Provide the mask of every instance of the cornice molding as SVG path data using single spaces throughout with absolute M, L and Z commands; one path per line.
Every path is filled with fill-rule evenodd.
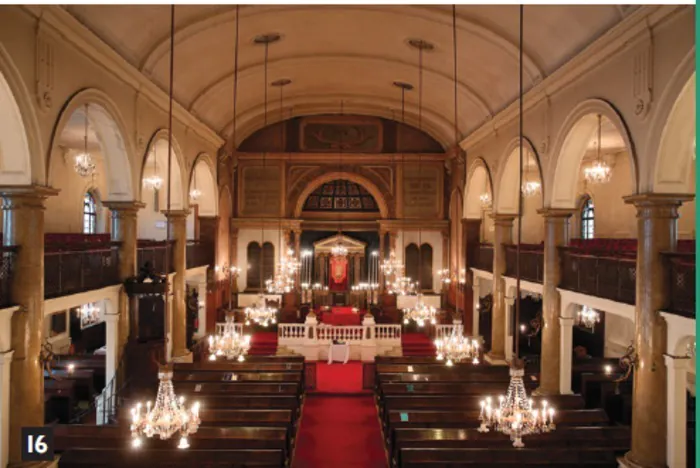
M 606 64 L 608 60 L 623 50 L 630 49 L 641 41 L 648 40 L 649 30 L 656 27 L 683 9 L 686 5 L 644 5 L 637 9 L 575 56 L 525 93 L 523 99 L 523 112 L 526 113 L 572 84 Z M 510 105 L 485 122 L 461 141 L 460 146 L 465 150 L 477 147 L 501 128 L 517 120 L 519 110 L 518 101 L 514 100 Z
M 130 86 L 138 93 L 145 97 L 160 110 L 167 113 L 168 107 L 168 94 L 104 42 L 63 8 L 59 6 L 48 6 L 26 5 L 20 7 L 34 17 L 44 26 L 53 28 L 54 32 L 96 63 Z M 200 137 L 217 149 L 225 142 L 216 132 L 191 113 L 175 100 L 173 107 L 173 115 L 181 124 L 192 129 Z

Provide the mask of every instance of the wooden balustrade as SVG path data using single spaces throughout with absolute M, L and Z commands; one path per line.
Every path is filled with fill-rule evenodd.
M 137 250 L 137 264 L 139 268 L 143 267 L 147 262 L 152 266 L 155 273 L 158 274 L 166 274 L 165 270 L 166 256 L 169 255 L 171 250 L 165 241 L 139 240 Z M 169 262 L 169 273 L 174 272 L 174 265 L 171 258 Z
M 209 243 L 205 243 L 198 241 L 188 241 L 186 248 L 186 266 L 188 269 L 198 267 L 210 265 L 214 265 L 214 246 Z
M 55 297 L 97 289 L 119 283 L 118 268 L 119 259 L 117 247 L 109 247 L 96 249 L 74 250 L 67 249 L 45 252 L 44 265 L 45 297 Z
M 691 318 L 695 318 L 696 295 L 695 284 L 695 253 L 676 253 L 663 253 L 668 274 L 669 288 L 669 303 L 667 306 L 667 311 Z
M 0 262 L 0 307 L 4 307 L 12 305 L 11 294 L 11 283 L 13 276 L 16 256 L 18 247 L 10 246 L 0 246 L 1 259 Z
M 544 256 L 541 246 L 521 245 L 520 256 L 520 277 L 525 280 L 538 283 L 543 283 L 544 267 Z M 516 277 L 517 245 L 506 245 L 506 276 L 512 277 Z
M 479 246 L 474 264 L 474 267 L 480 270 L 492 272 L 493 268 L 493 244 L 486 244 L 482 243 Z
M 619 302 L 630 304 L 635 304 L 636 276 L 636 259 L 627 257 L 603 257 L 577 253 L 566 247 L 560 247 L 561 271 L 562 280 L 560 286 L 566 289 Z

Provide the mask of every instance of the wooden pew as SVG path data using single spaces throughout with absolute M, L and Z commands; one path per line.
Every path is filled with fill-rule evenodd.
M 302 378 L 302 374 L 297 372 L 292 373 L 270 372 L 239 372 L 232 370 L 215 372 L 209 371 L 201 372 L 197 371 L 179 372 L 174 372 L 173 377 L 173 382 L 215 382 L 228 381 L 229 376 L 234 376 L 237 382 L 276 382 L 301 383 Z
M 258 394 L 299 395 L 299 385 L 294 383 L 259 383 L 228 381 L 221 381 L 217 382 L 205 382 L 201 383 L 193 382 L 178 382 L 176 386 L 177 393 L 190 394 L 194 398 L 204 398 L 204 396 L 220 394 Z
M 74 409 L 77 403 L 77 399 L 75 393 L 76 382 L 72 380 L 62 380 L 60 381 L 48 379 L 44 380 L 45 414 L 45 422 L 49 423 L 58 420 L 64 423 L 68 423 L 73 417 Z
M 607 449 L 575 449 L 550 447 L 546 449 L 525 447 L 517 450 L 495 450 L 491 448 L 448 449 L 436 448 L 405 448 L 401 450 L 401 468 L 454 468 L 477 467 L 502 468 L 524 467 L 569 468 L 600 468 L 605 467 L 610 468 L 617 467 L 615 453 Z
M 501 382 L 472 382 L 468 383 L 424 382 L 409 382 L 405 383 L 390 383 L 381 385 L 381 392 L 382 396 L 409 394 L 426 395 L 434 394 L 435 395 L 490 395 L 493 397 L 504 393 L 507 387 L 507 383 Z M 525 382 L 525 388 L 530 391 L 537 387 L 537 382 Z
M 287 431 L 283 428 L 267 427 L 209 427 L 205 426 L 199 428 L 196 433 L 189 436 L 190 449 L 199 450 L 244 449 L 263 449 L 282 450 L 286 459 L 290 455 L 291 444 Z M 112 449 L 121 447 L 123 451 L 133 450 L 131 446 L 132 437 L 127 426 L 57 425 L 54 429 L 54 443 L 55 449 L 58 453 L 74 448 Z M 168 449 L 177 450 L 177 434 L 170 440 L 161 440 L 157 438 L 144 438 L 142 447 L 137 450 L 148 451 L 154 449 Z
M 475 428 L 465 429 L 438 429 L 398 428 L 393 431 L 390 450 L 397 466 L 402 466 L 402 449 L 407 448 L 489 448 L 501 450 L 513 450 L 512 443 L 509 437 L 501 433 L 493 431 L 482 433 Z M 631 439 L 631 433 L 628 427 L 619 426 L 597 427 L 568 427 L 564 426 L 548 433 L 531 435 L 524 438 L 525 446 L 530 448 L 543 447 L 551 447 L 576 449 L 603 448 L 619 453 L 626 451 L 630 447 Z
M 253 450 L 239 449 L 199 450 L 191 448 L 187 450 L 167 449 L 133 450 L 118 448 L 101 449 L 87 448 L 70 449 L 63 453 L 60 459 L 60 468 L 67 468 L 185 468 L 278 468 L 286 466 L 283 451 L 279 450 Z
M 175 363 L 173 372 L 177 373 L 181 371 L 188 372 L 196 371 L 199 372 L 205 372 L 209 371 L 216 372 L 226 371 L 241 372 L 304 372 L 304 363 L 296 361 L 282 362 L 284 361 L 275 361 L 269 362 L 265 361 L 259 362 L 253 362 L 247 360 L 243 362 L 225 361 L 205 361 L 197 363 Z

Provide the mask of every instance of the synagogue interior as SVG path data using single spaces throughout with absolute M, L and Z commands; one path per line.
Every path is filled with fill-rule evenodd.
M 2 202 L 0 261 L 0 467 L 121 468 L 339 468 L 574 467 L 683 468 L 696 466 L 695 6 L 687 5 L 74 5 L 0 5 L 0 195 Z

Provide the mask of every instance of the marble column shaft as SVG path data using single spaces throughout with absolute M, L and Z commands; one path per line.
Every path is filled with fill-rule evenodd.
M 676 250 L 678 209 L 683 201 L 691 200 L 690 196 L 671 194 L 644 194 L 625 197 L 626 203 L 634 204 L 637 209 L 637 240 L 635 327 L 635 346 L 637 361 L 634 372 L 632 427 L 632 438 L 631 451 L 625 455 L 624 461 L 629 467 L 666 468 L 667 406 L 667 375 L 664 357 L 667 347 L 667 335 L 666 324 L 659 311 L 668 304 L 669 289 L 668 278 L 660 252 Z
M 491 350 L 487 355 L 494 360 L 503 360 L 505 356 L 506 310 L 505 297 L 506 291 L 505 282 L 503 276 L 506 269 L 506 256 L 505 245 L 512 243 L 512 236 L 514 215 L 501 215 L 497 214 L 493 216 L 495 227 L 495 231 L 493 261 L 493 274 L 492 291 L 493 297 L 492 320 L 492 341 Z
M 386 231 L 380 230 L 379 233 L 379 250 L 378 273 L 379 293 L 383 293 L 385 290 L 385 282 L 384 273 L 381 267 L 386 258 L 385 255 L 385 237 Z
M 137 220 L 138 210 L 146 205 L 140 202 L 105 202 L 104 205 L 109 208 L 112 217 L 111 222 L 111 236 L 112 240 L 119 243 L 119 278 L 122 282 L 128 278 L 136 275 L 138 267 L 137 262 L 137 251 L 138 237 Z M 117 359 L 120 359 L 124 346 L 130 338 L 130 313 L 129 309 L 130 299 L 122 287 L 119 296 L 118 312 L 119 316 L 117 348 Z
M 186 223 L 188 211 L 184 210 L 172 210 L 165 213 L 171 232 L 170 237 L 173 242 L 171 249 L 171 257 L 175 273 L 172 282 L 172 300 L 170 310 L 172 357 L 177 358 L 187 355 L 189 352 L 186 346 L 186 243 Z
M 538 393 L 543 395 L 558 394 L 560 389 L 561 328 L 559 319 L 561 315 L 561 298 L 557 289 L 561 279 L 559 247 L 567 245 L 569 240 L 569 218 L 574 213 L 570 210 L 562 210 L 548 209 L 540 211 L 544 218 L 545 227 L 544 240 L 544 252 L 543 299 L 542 303 L 544 325 L 542 329 L 540 381 Z
M 32 186 L 3 189 L 3 245 L 19 247 L 13 262 L 13 275 L 11 285 L 11 300 L 21 308 L 13 314 L 11 321 L 11 347 L 14 352 L 11 363 L 10 418 L 10 463 L 21 462 L 21 427 L 44 426 L 44 380 L 41 356 L 41 348 L 44 337 L 44 201 L 50 195 L 55 195 L 57 191 L 44 187 Z

